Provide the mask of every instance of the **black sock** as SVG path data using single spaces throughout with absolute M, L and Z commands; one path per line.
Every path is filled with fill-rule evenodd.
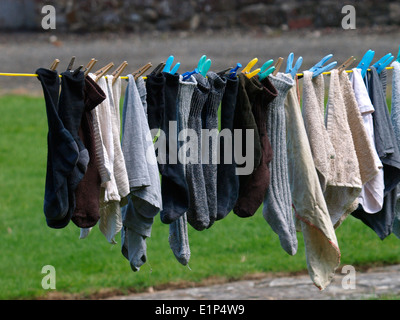
M 185 177 L 183 164 L 180 163 L 178 159 L 178 152 L 177 135 L 173 145 L 169 145 L 169 138 L 170 134 L 169 129 L 169 121 L 176 121 L 176 128 L 178 128 L 178 121 L 177 98 L 179 86 L 179 75 L 177 74 L 173 75 L 168 73 L 163 73 L 166 79 L 165 90 L 165 105 L 164 120 L 162 126 L 163 132 L 164 130 L 167 146 L 167 164 L 163 166 L 161 173 L 162 175 L 161 189 L 163 202 L 163 209 L 160 214 L 162 222 L 166 224 L 169 224 L 181 217 L 188 209 L 189 205 L 189 199 L 188 190 Z M 171 152 L 174 151 L 176 155 L 175 163 L 173 164 L 169 163 L 171 159 Z
M 36 72 L 41 83 L 45 99 L 47 117 L 48 121 L 48 137 L 47 135 L 48 149 L 45 190 L 44 203 L 44 212 L 48 226 L 52 227 L 67 216 L 69 207 L 68 186 L 68 177 L 74 169 L 79 157 L 79 149 L 74 139 L 68 130 L 66 130 L 58 114 L 58 105 L 60 85 L 60 81 L 57 72 L 41 68 L 36 71 Z
M 79 129 L 85 107 L 84 102 L 84 73 L 80 71 L 77 75 L 73 75 L 70 71 L 66 72 L 62 73 L 61 88 L 58 111 L 59 116 L 63 123 L 65 128 L 69 131 L 74 140 L 78 146 L 79 154 L 78 160 L 72 171 L 68 176 L 68 193 L 69 205 L 67 214 L 63 219 L 52 222 L 48 222 L 52 228 L 65 228 L 69 223 L 75 210 L 75 192 L 78 185 L 85 175 L 89 161 L 89 153 L 79 137 Z
M 155 129 L 160 129 L 162 125 L 165 106 L 165 97 L 164 93 L 165 87 L 165 76 L 161 73 L 158 75 L 150 75 L 147 77 L 146 86 L 147 95 L 146 99 L 147 103 L 147 110 L 148 122 L 150 130 Z

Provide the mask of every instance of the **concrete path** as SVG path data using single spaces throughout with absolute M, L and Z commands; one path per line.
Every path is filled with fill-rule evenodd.
M 249 280 L 204 287 L 160 291 L 151 293 L 136 294 L 127 296 L 111 298 L 114 300 L 328 300 L 363 299 L 378 298 L 383 295 L 386 296 L 400 295 L 400 265 L 371 269 L 365 272 L 356 272 L 356 282 L 355 289 L 344 289 L 342 285 L 342 281 L 347 274 L 343 274 L 338 270 L 333 281 L 327 289 L 323 291 L 319 291 L 312 283 L 308 275 L 304 275 L 291 277 L 270 277 L 259 280 Z

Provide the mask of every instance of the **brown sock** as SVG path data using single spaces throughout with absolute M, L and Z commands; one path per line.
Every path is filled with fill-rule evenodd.
M 92 121 L 92 116 L 91 111 L 107 98 L 104 93 L 94 80 L 86 76 L 85 81 L 84 93 L 85 111 L 82 118 L 81 125 L 79 129 L 79 135 L 89 154 L 90 159 L 86 173 L 84 177 L 79 184 L 75 192 L 76 200 L 76 207 L 71 220 L 80 228 L 89 228 L 95 226 L 100 217 L 99 209 L 100 189 L 101 181 L 96 159 L 95 145 Z

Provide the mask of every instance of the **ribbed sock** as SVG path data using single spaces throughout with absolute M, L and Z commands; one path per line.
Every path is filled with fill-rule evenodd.
M 194 130 L 197 134 L 197 141 L 196 141 L 198 148 L 197 163 L 190 163 L 186 165 L 186 177 L 190 199 L 190 205 L 187 214 L 187 218 L 190 225 L 194 228 L 199 231 L 206 229 L 210 224 L 210 220 L 207 199 L 207 194 L 205 184 L 201 159 L 202 127 L 202 111 L 207 99 L 210 89 L 208 81 L 202 76 L 198 74 L 194 76 L 198 83 L 198 84 L 193 93 L 188 121 L 188 129 Z
M 217 218 L 217 173 L 218 139 L 219 134 L 218 129 L 218 109 L 223 96 L 226 85 L 226 79 L 219 77 L 215 72 L 208 72 L 207 76 L 210 86 L 210 91 L 204 107 L 206 111 L 205 129 L 209 130 L 208 145 L 208 163 L 203 163 L 203 172 L 207 196 L 207 202 L 210 222 L 208 228 L 209 228 L 213 225 Z M 203 148 L 202 152 L 206 151 Z M 203 146 L 205 141 L 203 140 Z

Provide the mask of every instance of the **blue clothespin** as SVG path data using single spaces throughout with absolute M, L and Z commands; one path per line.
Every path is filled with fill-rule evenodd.
M 327 61 L 333 57 L 332 53 L 328 55 L 323 58 L 323 59 L 310 69 L 308 70 L 312 72 L 313 72 L 313 78 L 314 78 L 319 75 L 332 69 L 337 65 L 337 61 L 333 62 L 326 66 L 323 66 Z
M 205 55 L 203 55 L 199 60 L 197 68 L 199 71 L 202 70 L 203 66 L 207 59 L 207 56 Z
M 188 79 L 194 74 L 198 74 L 199 72 L 198 68 L 194 69 L 193 71 L 184 73 L 183 75 L 182 73 L 183 81 L 189 80 Z
M 170 56 L 167 60 L 165 66 L 163 70 L 163 72 L 174 74 L 177 72 L 180 66 L 180 64 L 179 62 L 175 65 L 173 69 L 171 70 L 172 65 L 174 61 L 174 57 L 172 56 Z
M 268 68 L 272 65 L 273 61 L 272 59 L 268 61 L 264 63 L 265 64 L 261 67 L 261 71 L 258 74 L 260 82 L 261 81 L 267 77 L 272 73 L 275 71 L 275 66 Z
M 242 68 L 242 65 L 239 63 L 237 63 L 236 67 L 231 70 L 229 74 L 229 78 L 232 79 L 234 79 L 237 75 L 237 73 L 238 69 Z
M 361 69 L 361 73 L 363 78 L 364 78 L 369 67 L 374 57 L 375 52 L 371 50 L 368 50 L 362 59 L 357 67 L 359 69 Z
M 383 57 L 372 66 L 376 68 L 378 74 L 380 74 L 386 67 L 386 66 L 390 64 L 394 58 L 394 56 L 390 53 L 389 53 Z
M 288 57 L 287 63 L 286 74 L 291 74 L 293 78 L 295 77 L 303 62 L 303 58 L 300 56 L 297 60 L 294 66 L 293 65 L 294 57 L 294 53 L 290 53 Z
M 210 59 L 207 59 L 202 66 L 201 70 L 199 70 L 202 75 L 204 76 L 202 77 L 206 77 L 207 73 L 209 70 L 211 66 L 212 62 Z

